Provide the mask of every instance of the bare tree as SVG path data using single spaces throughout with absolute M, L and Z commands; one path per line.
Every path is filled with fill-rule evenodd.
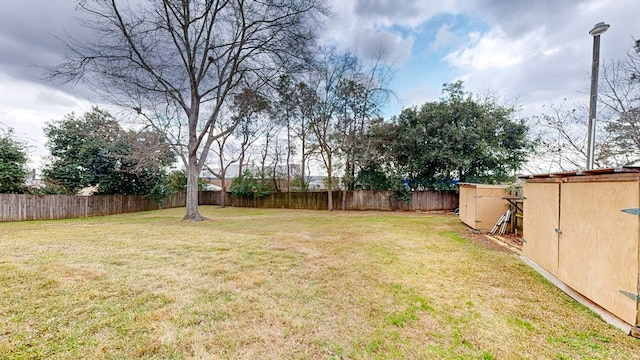
M 341 95 L 339 89 L 339 84 L 353 74 L 359 60 L 354 55 L 346 53 L 339 53 L 334 49 L 326 49 L 319 59 L 316 71 L 308 86 L 316 91 L 314 96 L 308 99 L 311 101 L 313 117 L 310 124 L 327 176 L 328 200 L 328 210 L 333 211 L 332 193 L 335 185 L 335 175 L 340 169 L 340 145 L 342 140 L 338 130 L 344 120 L 339 115 L 341 108 Z
M 213 152 L 216 156 L 218 169 L 216 170 L 207 164 L 205 164 L 205 168 L 215 176 L 221 180 L 222 192 L 226 191 L 226 181 L 227 171 L 231 165 L 238 163 L 238 175 L 243 174 L 243 169 L 249 149 L 253 143 L 257 141 L 266 128 L 264 116 L 268 109 L 268 103 L 265 97 L 253 90 L 246 88 L 239 94 L 235 96 L 232 107 L 233 115 L 227 118 L 227 120 L 237 124 L 234 132 L 228 132 L 224 131 L 231 126 L 226 121 L 218 121 L 219 133 L 223 135 L 216 138 Z M 221 207 L 226 206 L 224 194 L 221 199 Z
M 240 142 L 240 152 L 238 174 L 242 174 L 249 148 L 258 140 L 263 133 L 267 132 L 269 127 L 268 120 L 265 116 L 269 113 L 270 105 L 265 96 L 255 91 L 246 88 L 234 101 L 234 108 L 237 112 L 236 116 L 240 117 L 238 125 L 234 133 L 236 137 Z
M 586 163 L 586 129 L 587 109 L 583 106 L 571 107 L 564 102 L 559 105 L 549 105 L 545 114 L 534 117 L 535 123 L 538 130 L 535 141 L 536 145 L 536 150 L 534 155 L 530 157 L 528 166 L 525 170 L 532 173 L 542 172 L 567 171 L 583 168 Z M 601 136 L 602 124 L 598 123 L 597 135 Z
M 166 132 L 175 149 L 180 150 L 188 173 L 186 212 L 184 220 L 203 220 L 198 210 L 198 176 L 206 161 L 209 150 L 216 138 L 234 130 L 237 123 L 231 122 L 228 128 L 221 131 L 215 126 L 230 97 L 246 88 L 258 90 L 287 70 L 308 59 L 309 48 L 321 17 L 327 14 L 326 0 L 151 0 L 138 3 L 113 0 L 91 1 L 82 0 L 78 5 L 89 17 L 82 23 L 96 35 L 94 43 L 84 43 L 71 39 L 67 41 L 70 50 L 68 58 L 62 63 L 48 70 L 52 79 L 66 81 L 84 80 L 106 99 L 115 104 L 134 109 L 156 129 Z
M 325 168 L 327 172 L 328 199 L 329 211 L 333 210 L 332 192 L 336 175 L 342 171 L 344 175 L 342 208 L 346 206 L 346 189 L 354 183 L 358 164 L 364 163 L 368 149 L 366 138 L 366 129 L 374 119 L 378 117 L 381 108 L 393 93 L 387 87 L 391 74 L 391 67 L 384 65 L 384 55 L 380 52 L 372 64 L 366 64 L 356 55 L 349 53 L 340 53 L 328 48 L 319 60 L 317 72 L 307 87 L 315 90 L 312 96 L 307 95 L 306 105 L 313 115 L 310 125 Z
M 629 52 L 627 58 L 621 61 L 615 61 L 605 66 L 602 76 L 602 87 L 600 91 L 600 101 L 604 107 L 604 116 L 607 121 L 605 131 L 611 135 L 611 140 L 602 145 L 603 156 L 614 160 L 615 165 L 620 166 L 636 165 L 640 160 L 640 82 L 637 77 L 638 69 L 640 69 L 640 52 Z
M 221 136 L 216 137 L 212 150 L 211 150 L 215 156 L 214 158 L 217 162 L 217 168 L 210 166 L 210 161 L 207 161 L 203 167 L 207 170 L 221 181 L 221 187 L 220 206 L 225 207 L 227 183 L 226 182 L 227 172 L 230 166 L 239 161 L 240 157 L 240 151 L 237 145 L 234 141 L 232 132 L 225 132 L 224 129 L 228 128 L 229 124 L 224 121 L 218 121 L 217 124 Z M 228 121 L 235 121 L 235 117 L 228 117 Z
M 575 107 L 570 107 L 563 103 L 559 106 L 551 105 L 548 112 L 535 118 L 538 131 L 535 139 L 536 147 L 534 154 L 530 156 L 529 163 L 525 165 L 524 170 L 533 173 L 540 172 L 573 171 L 585 168 L 587 149 L 586 142 L 588 111 L 585 104 L 574 104 Z M 606 111 L 602 110 L 596 126 L 596 138 L 594 163 L 597 168 L 620 166 L 626 162 L 615 153 L 612 141 L 614 135 L 608 129 L 609 121 L 604 118 Z
M 346 190 L 353 189 L 358 169 L 366 166 L 369 162 L 371 151 L 370 137 L 366 136 L 366 131 L 380 115 L 382 106 L 386 105 L 393 93 L 388 87 L 392 74 L 391 68 L 384 63 L 385 56 L 383 52 L 378 52 L 372 64 L 364 64 L 358 58 L 356 68 L 353 69 L 353 73 L 349 74 L 340 80 L 336 89 L 339 100 L 340 108 L 339 115 L 341 119 L 336 130 L 340 143 L 340 151 L 344 159 L 344 183 L 342 195 L 342 210 L 346 210 Z
M 281 77 L 275 92 L 277 99 L 273 108 L 273 115 L 283 128 L 286 137 L 284 147 L 282 151 L 285 162 L 285 174 L 286 179 L 284 187 L 288 193 L 288 201 L 291 205 L 291 191 L 295 188 L 306 192 L 308 182 L 306 175 L 308 160 L 315 152 L 315 148 L 309 140 L 311 135 L 310 123 L 314 116 L 314 109 L 317 101 L 315 89 L 311 89 L 302 79 L 309 79 L 310 72 L 303 74 L 291 74 Z M 294 163 L 297 154 L 299 163 Z
M 276 180 L 276 175 L 278 164 L 281 159 L 281 155 L 284 151 L 280 141 L 282 127 L 276 122 L 270 122 L 262 129 L 260 141 L 256 143 L 255 152 L 258 160 L 252 161 L 252 168 L 251 172 L 258 176 L 260 181 L 265 185 L 271 182 L 275 191 L 281 191 Z
M 291 126 L 291 131 L 299 143 L 299 160 L 300 158 L 299 176 L 296 178 L 302 191 L 307 191 L 309 179 L 308 176 L 309 160 L 313 155 L 317 153 L 317 145 L 311 141 L 312 135 L 311 125 L 314 118 L 314 111 L 317 101 L 317 95 L 313 89 L 303 82 L 299 82 L 295 89 L 296 105 L 299 111 L 299 117 Z
M 633 82 L 633 72 L 626 61 L 614 61 L 604 66 L 601 76 L 599 94 L 599 117 L 596 123 L 596 139 L 594 163 L 598 168 L 636 165 L 640 160 L 640 83 Z M 571 107 L 564 103 L 558 106 L 551 105 L 546 113 L 535 118 L 538 126 L 537 144 L 535 156 L 529 161 L 530 172 L 571 171 L 584 168 L 586 161 L 586 141 L 588 110 L 584 104 L 577 104 Z
M 595 162 L 596 167 L 612 167 L 636 165 L 640 162 L 640 76 L 640 41 L 635 40 L 633 48 L 624 59 L 613 60 L 603 66 L 600 76 L 598 95 L 598 118 L 596 124 Z M 570 107 L 564 103 L 559 106 L 550 106 L 551 111 L 536 118 L 539 131 L 535 156 L 529 162 L 529 166 L 537 166 L 537 169 L 526 169 L 532 172 L 538 171 L 544 167 L 548 167 L 547 171 L 583 169 L 586 162 L 586 141 L 588 110 L 583 103 Z
M 292 171 L 292 157 L 295 152 L 295 145 L 292 133 L 292 128 L 296 119 L 300 118 L 299 106 L 296 106 L 298 102 L 296 96 L 294 83 L 290 75 L 286 75 L 280 77 L 276 90 L 278 98 L 277 102 L 277 106 L 274 106 L 274 117 L 283 125 L 286 130 L 286 190 L 288 194 L 288 206 L 291 207 L 291 199 L 292 183 L 291 179 Z

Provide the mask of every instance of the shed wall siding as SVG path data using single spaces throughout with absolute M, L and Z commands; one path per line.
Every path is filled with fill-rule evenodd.
M 559 211 L 558 204 L 560 188 L 560 184 L 556 183 L 536 183 L 538 184 L 525 183 L 522 188 L 526 198 L 523 202 L 524 209 L 523 228 L 523 254 L 532 260 L 555 276 L 558 276 L 558 235 L 555 229 L 559 226 Z
M 562 185 L 560 227 L 559 256 L 558 277 L 571 287 L 630 324 L 636 323 L 637 302 L 624 295 L 621 291 L 637 293 L 639 219 L 637 215 L 625 213 L 620 210 L 639 207 L 638 182 L 591 182 L 573 183 L 569 182 Z

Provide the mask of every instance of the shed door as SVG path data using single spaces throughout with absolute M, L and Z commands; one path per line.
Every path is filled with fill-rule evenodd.
M 633 182 L 570 182 L 562 183 L 560 229 L 558 278 L 574 289 L 630 324 L 635 324 L 636 320 L 638 302 L 631 296 L 638 292 L 638 248 L 639 216 L 622 210 L 637 209 L 640 195 L 637 182 Z
M 476 214 L 475 210 L 476 194 L 476 186 L 466 184 L 462 184 L 460 188 L 459 199 L 459 216 L 461 221 L 475 230 L 476 228 L 475 218 Z
M 468 187 L 466 203 L 465 205 L 466 207 L 466 220 L 468 225 L 474 229 L 477 229 L 476 220 L 476 213 L 477 191 L 477 186 Z
M 461 185 L 459 191 L 459 217 L 462 222 L 466 224 L 468 224 L 468 209 L 467 209 L 469 198 L 469 190 L 467 186 L 463 185 Z
M 528 182 L 523 185 L 523 192 L 526 198 L 523 202 L 523 240 L 524 238 L 523 251 L 524 255 L 557 277 L 558 267 L 558 231 L 560 214 L 558 205 L 560 190 L 560 183 L 532 183 Z

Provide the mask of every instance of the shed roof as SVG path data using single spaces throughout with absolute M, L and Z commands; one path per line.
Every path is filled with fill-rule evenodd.
M 640 167 L 630 166 L 632 167 L 624 167 L 608 168 L 585 170 L 580 170 L 568 172 L 563 172 L 528 175 L 521 175 L 517 177 L 526 181 L 529 180 L 558 179 L 574 177 L 597 177 L 604 176 L 611 177 L 608 175 L 626 175 L 625 178 L 629 175 L 640 175 Z
M 463 187 L 473 187 L 492 188 L 505 188 L 509 186 L 505 184 L 488 184 L 472 183 L 460 182 L 457 184 Z

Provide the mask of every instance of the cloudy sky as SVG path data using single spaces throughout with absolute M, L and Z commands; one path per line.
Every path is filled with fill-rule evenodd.
M 492 91 L 507 99 L 517 100 L 522 108 L 521 116 L 532 116 L 544 112 L 543 106 L 560 103 L 566 98 L 571 102 L 587 102 L 591 62 L 592 38 L 587 32 L 597 23 L 603 21 L 611 25 L 601 40 L 601 62 L 623 58 L 631 48 L 634 38 L 640 38 L 640 0 L 336 0 L 334 6 L 335 17 L 326 23 L 322 41 L 357 51 L 364 57 L 383 47 L 396 66 L 396 74 L 392 86 L 398 97 L 384 112 L 388 115 L 397 114 L 402 108 L 438 99 L 443 83 L 464 79 L 466 89 L 478 93 Z M 0 126 L 14 128 L 19 137 L 29 142 L 32 147 L 31 156 L 35 165 L 45 153 L 41 128 L 45 122 L 61 118 L 69 112 L 83 113 L 95 102 L 80 86 L 55 86 L 43 80 L 39 65 L 55 64 L 65 54 L 65 47 L 56 37 L 72 36 L 82 38 L 85 33 L 75 19 L 75 0 L 4 0 L 0 17 Z

